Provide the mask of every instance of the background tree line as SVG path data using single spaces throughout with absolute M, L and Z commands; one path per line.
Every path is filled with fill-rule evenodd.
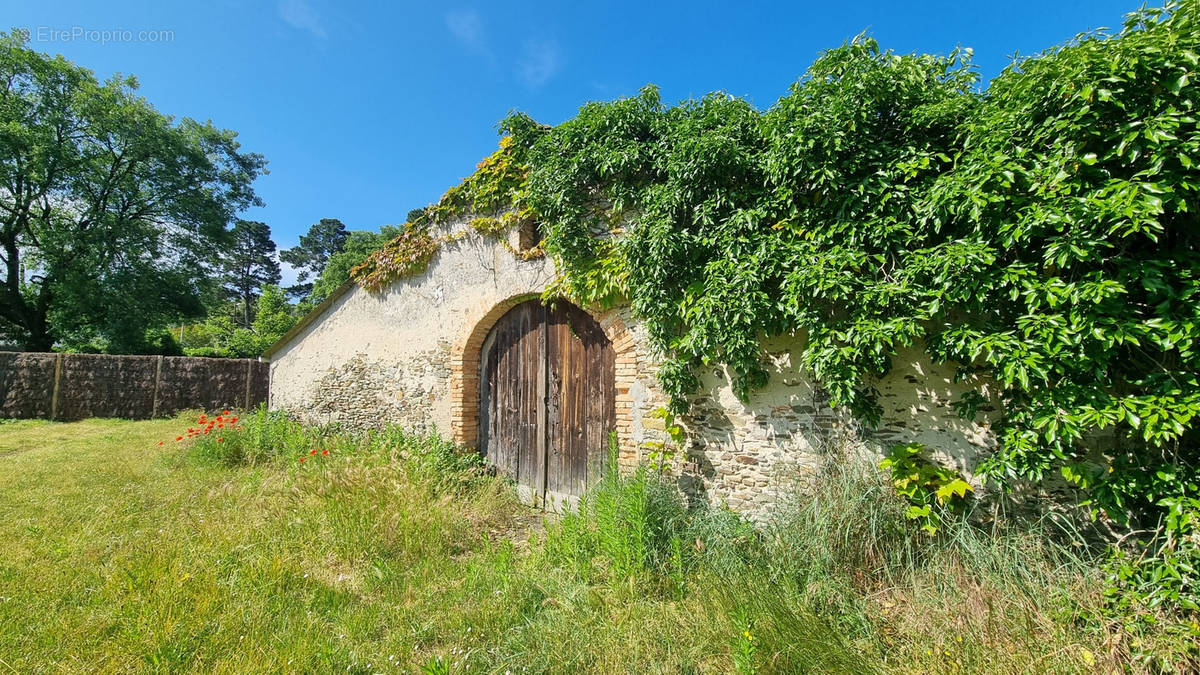
M 176 336 L 181 351 L 189 355 L 242 357 L 257 356 L 291 329 L 300 319 L 350 280 L 350 269 L 399 233 L 399 227 L 384 225 L 380 231 L 349 230 L 338 218 L 323 218 L 302 235 L 298 246 L 277 252 L 268 226 L 259 222 L 239 221 L 232 230 L 236 245 L 229 250 L 219 282 L 220 288 L 204 319 L 183 325 Z M 297 283 L 285 288 L 279 286 L 281 278 L 280 262 L 287 263 L 297 271 Z
M 252 185 L 267 169 L 264 156 L 242 150 L 235 132 L 192 120 L 164 115 L 138 95 L 136 78 L 116 76 L 101 83 L 90 70 L 28 48 L 22 36 L 0 33 L 0 342 L 15 349 L 255 357 L 294 325 L 300 316 L 349 279 L 349 269 L 396 232 L 348 231 L 337 219 L 321 219 L 294 248 L 277 253 L 268 224 L 237 218 L 237 213 L 262 204 Z M 300 270 L 298 285 L 281 290 L 281 260 Z

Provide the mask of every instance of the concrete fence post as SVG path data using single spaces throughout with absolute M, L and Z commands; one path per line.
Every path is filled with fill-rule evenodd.
M 245 402 L 244 410 L 249 413 L 251 402 L 251 397 L 253 378 L 254 373 L 253 369 L 254 361 L 253 359 L 247 359 L 247 372 L 246 379 Z
M 58 403 L 60 392 L 60 384 L 62 369 L 63 354 L 59 352 L 56 356 L 55 365 L 51 404 L 50 420 L 55 420 L 57 417 L 58 407 Z
M 165 358 L 165 355 L 159 355 L 156 362 L 156 369 L 153 389 L 151 419 L 156 418 L 158 414 L 159 400 L 159 395 L 162 371 Z

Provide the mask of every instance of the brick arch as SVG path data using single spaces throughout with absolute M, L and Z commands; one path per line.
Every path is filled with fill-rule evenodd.
M 451 419 L 452 439 L 458 444 L 469 447 L 477 447 L 481 350 L 492 327 L 513 307 L 523 302 L 541 297 L 535 293 L 522 293 L 499 302 L 481 315 L 452 348 L 450 373 Z M 624 455 L 631 446 L 633 419 L 631 388 L 637 375 L 637 362 L 634 338 L 623 320 L 612 310 L 597 312 L 584 308 L 599 324 L 613 347 L 615 359 L 615 414 L 618 442 Z

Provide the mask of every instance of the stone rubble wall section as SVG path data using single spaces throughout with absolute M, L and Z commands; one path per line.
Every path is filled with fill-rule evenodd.
M 443 341 L 439 349 L 421 351 L 403 362 L 373 360 L 368 354 L 356 354 L 340 367 L 333 370 L 319 380 L 312 394 L 311 408 L 307 413 L 308 421 L 361 430 L 396 425 L 418 433 L 434 433 L 438 431 L 434 422 L 434 405 L 447 397 L 450 362 L 449 344 Z

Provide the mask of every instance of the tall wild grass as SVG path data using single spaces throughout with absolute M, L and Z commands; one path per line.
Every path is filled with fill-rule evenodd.
M 689 504 L 670 479 L 642 468 L 626 476 L 609 469 L 575 512 L 547 530 L 545 563 L 572 575 L 582 583 L 602 587 L 620 597 L 653 597 L 706 619 L 688 627 L 693 639 L 728 645 L 729 662 L 736 670 L 782 672 L 954 671 L 987 672 L 1049 671 L 1082 672 L 1129 663 L 1128 656 L 1098 618 L 1103 602 L 1095 555 L 1072 543 L 1080 538 L 1047 522 L 1007 528 L 974 526 L 966 516 L 933 539 L 905 521 L 903 503 L 893 494 L 874 465 L 835 456 L 815 483 L 814 490 L 785 505 L 768 521 L 754 526 L 727 510 L 702 502 Z

